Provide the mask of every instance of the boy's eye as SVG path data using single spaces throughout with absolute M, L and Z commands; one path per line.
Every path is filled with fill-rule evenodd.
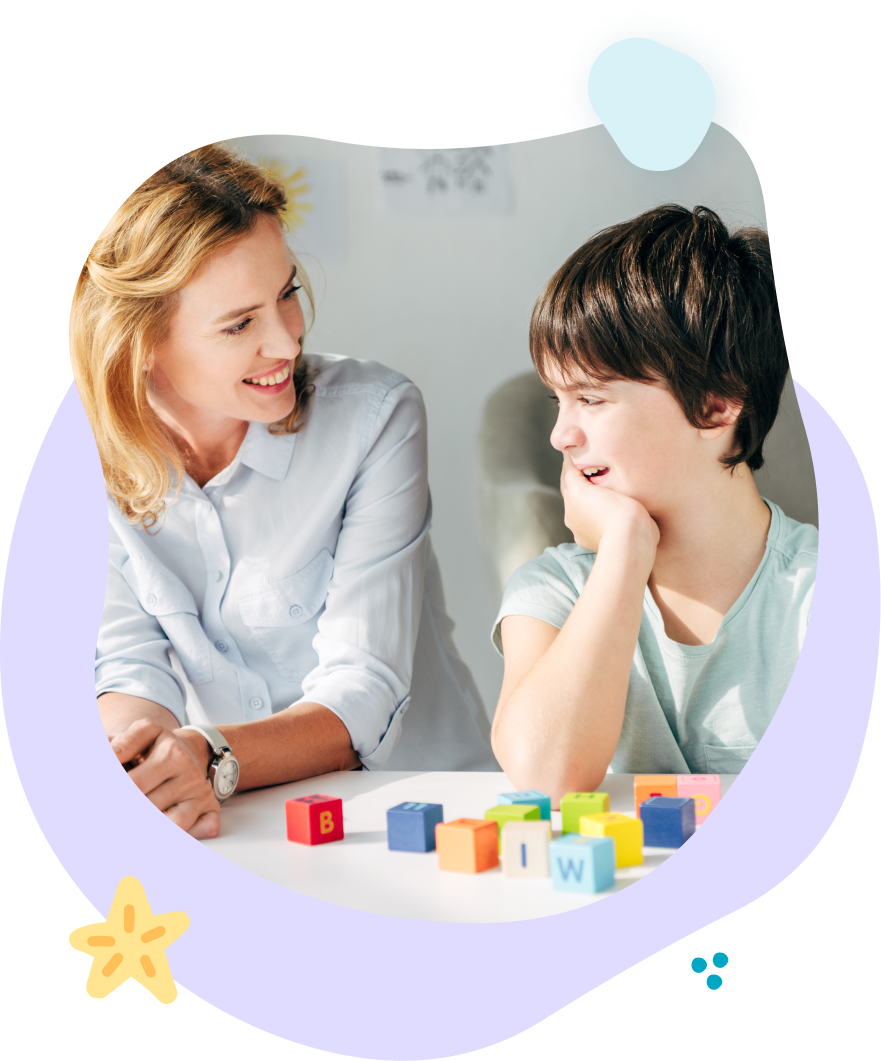
M 585 397 L 581 397 L 577 400 L 583 404 L 589 406 L 593 406 L 603 404 L 603 401 L 599 399 Z

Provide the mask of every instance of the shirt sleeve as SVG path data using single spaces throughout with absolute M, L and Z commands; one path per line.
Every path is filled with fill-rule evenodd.
M 546 549 L 541 556 L 524 564 L 513 573 L 505 589 L 501 607 L 493 626 L 492 641 L 501 656 L 503 652 L 500 627 L 502 620 L 508 615 L 523 615 L 539 619 L 559 629 L 563 626 L 579 596 L 591 568 L 595 554 L 579 549 L 575 556 L 565 558 L 558 555 L 561 547 Z M 574 560 L 580 561 L 580 577 L 576 577 L 570 569 Z
M 144 611 L 122 573 L 128 554 L 111 527 L 110 557 L 107 592 L 96 652 L 96 693 L 119 692 L 153 701 L 168 709 L 183 724 L 186 695 L 182 681 L 172 667 L 168 653 L 172 646 L 156 618 Z
M 334 557 L 334 569 L 313 645 L 319 657 L 318 665 L 303 679 L 301 702 L 317 702 L 333 711 L 347 727 L 356 753 L 368 769 L 382 766 L 399 736 L 402 716 L 406 710 L 422 603 L 430 509 L 428 486 L 425 410 L 419 390 L 408 380 L 392 388 L 378 406 L 366 450 L 349 489 Z

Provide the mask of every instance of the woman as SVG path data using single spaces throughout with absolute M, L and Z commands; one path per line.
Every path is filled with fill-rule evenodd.
M 492 769 L 487 722 L 470 675 L 452 645 L 438 573 L 430 548 L 424 408 L 417 388 L 404 377 L 375 363 L 301 353 L 304 319 L 297 292 L 309 289 L 281 233 L 284 189 L 266 173 L 215 145 L 179 157 L 144 183 L 119 209 L 92 251 L 77 286 L 72 313 L 72 351 L 77 384 L 94 430 L 110 496 L 111 550 L 108 589 L 96 660 L 98 706 L 113 749 L 141 790 L 176 823 L 200 839 L 218 835 L 220 799 L 240 790 L 351 768 Z

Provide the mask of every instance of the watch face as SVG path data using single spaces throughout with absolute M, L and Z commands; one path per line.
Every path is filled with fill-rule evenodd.
M 216 769 L 214 784 L 216 794 L 220 798 L 225 798 L 231 795 L 236 786 L 239 774 L 238 762 L 232 758 L 227 758 L 218 765 Z

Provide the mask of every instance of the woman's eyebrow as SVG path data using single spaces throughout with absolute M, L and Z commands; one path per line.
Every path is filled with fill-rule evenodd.
M 235 310 L 220 317 L 213 321 L 211 325 L 220 325 L 231 321 L 243 315 L 254 311 L 263 307 L 264 304 L 257 304 L 251 306 Z M 282 294 L 291 283 L 296 275 L 297 267 L 293 266 L 292 271 L 288 279 L 278 294 Z

